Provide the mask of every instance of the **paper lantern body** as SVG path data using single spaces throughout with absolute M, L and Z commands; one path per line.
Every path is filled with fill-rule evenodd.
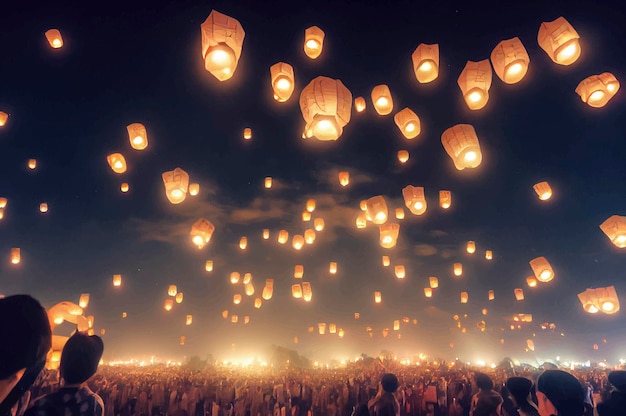
M 466 168 L 475 168 L 479 166 L 482 161 L 482 155 L 478 138 L 473 126 L 466 124 L 458 124 L 444 131 L 441 138 L 442 144 L 444 148 L 453 161 L 457 170 L 462 170 Z
M 0 127 L 1 127 L 5 126 L 7 121 L 9 117 L 9 115 L 5 112 L 0 111 Z
M 196 221 L 192 226 L 190 233 L 191 238 L 193 243 L 199 248 L 197 249 L 202 249 L 210 240 L 215 229 L 214 225 L 207 219 L 201 218 Z
M 429 277 L 429 287 L 433 289 L 438 288 L 438 278 L 436 277 Z
M 322 141 L 333 141 L 339 139 L 345 126 L 349 123 L 351 115 L 352 95 L 340 80 L 331 79 L 331 78 L 320 76 L 311 81 L 302 91 L 300 97 L 300 106 L 303 117 L 306 123 L 305 132 L 306 137 L 314 137 Z
M 233 75 L 236 69 L 241 55 L 245 32 L 239 21 L 233 18 L 216 11 L 212 10 L 205 22 L 201 24 L 202 46 L 202 54 L 205 64 L 205 69 L 220 81 L 224 81 L 230 79 Z
M 439 44 L 425 44 L 421 43 L 415 50 L 412 55 L 412 59 L 413 67 L 416 78 L 419 83 L 428 83 L 433 81 L 438 77 L 439 67 Z
M 386 248 L 391 248 L 395 247 L 399 233 L 400 226 L 397 224 L 387 224 L 379 226 L 380 239 L 380 243 L 381 247 Z
M 470 110 L 477 110 L 481 109 L 487 104 L 489 97 L 489 91 L 492 81 L 492 69 L 488 59 L 477 62 L 467 61 L 467 62 L 457 81 L 462 93 L 464 99 L 467 105 Z
M 417 215 L 421 215 L 425 213 L 427 208 L 427 204 L 424 193 L 424 187 L 417 187 L 409 185 L 402 189 L 402 192 L 405 204 L 412 214 Z
M 182 168 L 176 168 L 171 171 L 167 171 L 162 174 L 162 179 L 164 183 L 166 196 L 171 204 L 181 204 L 185 199 L 188 191 L 189 183 L 189 175 Z
M 127 126 L 127 130 L 131 147 L 136 150 L 144 150 L 148 145 L 148 138 L 147 131 L 144 125 L 140 123 L 132 123 Z
M 52 48 L 57 49 L 61 48 L 63 45 L 63 39 L 61 34 L 59 30 L 57 29 L 51 29 L 45 32 L 45 36 L 49 44 Z
M 619 248 L 626 248 L 626 217 L 624 216 L 613 215 L 606 220 L 600 225 L 600 229 L 604 232 L 614 245 Z
M 552 190 L 548 182 L 544 181 L 545 182 L 540 182 L 534 185 L 533 188 L 535 191 L 539 199 L 543 201 L 550 199 L 552 195 Z
M 620 87 L 620 83 L 613 74 L 607 72 L 599 75 L 593 75 L 580 82 L 575 91 L 580 96 L 582 101 L 586 103 L 590 106 L 596 108 L 604 107 L 617 92 Z
M 355 110 L 360 113 L 361 112 L 363 112 L 366 108 L 366 102 L 364 97 L 357 97 L 356 99 L 355 97 L 354 104 Z
M 366 203 L 366 211 L 367 215 L 373 223 L 379 225 L 383 224 L 387 221 L 388 217 L 388 210 L 386 202 L 383 196 L 379 195 L 368 199 Z
M 543 282 L 547 282 L 551 281 L 554 277 L 554 272 L 548 260 L 544 257 L 537 257 L 529 262 L 530 265 L 538 281 Z
M 515 37 L 511 39 L 501 41 L 494 49 L 491 54 L 491 61 L 496 75 L 504 82 L 508 84 L 515 84 L 523 79 L 527 72 L 530 61 L 529 56 L 524 46 L 519 38 Z
M 397 126 L 406 139 L 412 139 L 416 137 L 420 134 L 421 130 L 421 126 L 419 118 L 414 111 L 407 107 L 400 111 L 394 115 L 394 121 Z
M 539 45 L 554 62 L 561 65 L 571 65 L 580 57 L 581 49 L 579 42 L 579 35 L 570 23 L 564 17 L 560 17 L 551 22 L 543 22 L 540 26 L 537 39 Z
M 325 34 L 323 30 L 316 26 L 312 26 L 305 30 L 304 51 L 307 56 L 312 59 L 316 59 L 322 53 Z
M 279 102 L 284 102 L 288 100 L 293 93 L 295 86 L 295 79 L 293 67 L 289 64 L 283 62 L 279 62 L 270 67 L 271 83 L 274 95 L 274 99 Z
M 448 209 L 451 205 L 451 191 L 443 190 L 439 190 L 439 195 L 440 207 L 444 209 Z
M 386 84 L 382 84 L 374 87 L 371 94 L 371 98 L 373 103 L 374 108 L 379 115 L 386 115 L 390 114 L 393 110 L 393 99 L 389 88 Z
M 345 171 L 341 171 L 343 172 L 339 172 L 338 176 L 340 185 L 344 187 L 348 185 L 350 181 L 350 179 L 349 172 Z
M 125 173 L 127 169 L 127 165 L 124 156 L 120 153 L 114 153 L 107 156 L 107 161 L 114 173 L 120 174 Z

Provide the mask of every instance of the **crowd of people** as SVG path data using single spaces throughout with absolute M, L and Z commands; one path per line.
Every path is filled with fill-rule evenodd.
M 457 365 L 419 366 L 404 366 L 392 361 L 373 360 L 368 363 L 362 362 L 340 369 L 275 369 L 253 372 L 213 366 L 200 369 L 161 366 L 125 367 L 98 366 L 105 347 L 100 337 L 76 332 L 69 339 L 62 350 L 59 372 L 44 370 L 47 353 L 51 346 L 51 333 L 46 312 L 36 300 L 24 294 L 0 299 L 0 416 L 458 416 L 603 416 L 626 415 L 626 371 L 572 373 L 556 369 L 539 372 L 535 369 L 499 368 L 488 374 Z

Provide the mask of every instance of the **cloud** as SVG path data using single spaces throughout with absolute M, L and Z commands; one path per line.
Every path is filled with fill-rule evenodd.
M 242 224 L 247 224 L 256 223 L 268 220 L 287 218 L 290 213 L 290 204 L 287 200 L 274 197 L 265 198 L 257 197 L 246 207 L 232 209 L 225 220 L 229 223 Z
M 438 249 L 434 246 L 427 244 L 419 244 L 414 247 L 414 254 L 418 256 L 423 257 L 433 256 L 437 254 L 438 253 Z

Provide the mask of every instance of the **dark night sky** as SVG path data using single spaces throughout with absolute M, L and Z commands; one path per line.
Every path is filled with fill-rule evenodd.
M 547 358 L 622 358 L 624 314 L 593 316 L 584 314 L 575 295 L 589 287 L 615 285 L 619 295 L 626 293 L 624 252 L 614 247 L 598 227 L 607 217 L 626 211 L 626 109 L 623 89 L 602 109 L 589 108 L 573 90 L 587 76 L 611 71 L 620 81 L 626 80 L 626 12 L 607 1 L 500 4 L 391 1 L 294 2 L 161 0 L 102 6 L 90 2 L 71 7 L 55 1 L 37 7 L 3 6 L 0 22 L 2 61 L 0 68 L 0 110 L 11 114 L 7 125 L 0 129 L 0 195 L 10 200 L 0 227 L 0 293 L 33 293 L 46 307 L 65 300 L 76 302 L 81 293 L 92 294 L 87 313 L 96 316 L 96 329 L 106 328 L 106 359 L 156 354 L 168 358 L 210 353 L 227 358 L 260 355 L 272 343 L 291 347 L 312 358 L 346 358 L 387 349 L 406 357 L 422 352 L 443 356 L 495 360 L 507 354 L 528 361 Z M 355 114 L 337 142 L 302 141 L 303 121 L 298 103 L 300 90 L 318 74 L 340 79 L 356 95 L 368 100 L 367 112 Z M 467 60 L 485 60 L 500 40 L 519 36 L 532 59 L 527 77 L 518 85 L 505 85 L 494 75 L 489 104 L 479 112 L 467 110 L 455 81 Z M 382 193 L 394 207 L 403 206 L 401 189 L 408 184 L 425 187 L 429 206 L 425 216 L 403 219 L 397 248 L 381 249 L 376 226 L 359 231 L 353 226 L 360 200 Z M 233 79 L 221 83 L 203 68 L 199 27 L 213 8 L 238 19 L 246 31 L 241 60 Z M 561 16 L 566 17 L 581 35 L 582 57 L 570 67 L 555 65 L 536 43 L 539 24 Z M 480 139 L 484 160 L 478 169 L 457 171 L 441 146 L 440 133 L 459 122 L 473 124 Z M 408 106 L 422 118 L 422 133 L 415 141 L 404 140 L 390 116 L 377 116 L 369 98 L 373 85 L 388 83 L 394 98 L 394 112 Z M 302 213 L 306 199 L 314 197 L 327 228 L 299 253 L 275 242 L 278 229 L 303 233 Z M 241 306 L 232 305 L 232 294 L 244 292 L 227 281 L 231 271 L 252 272 L 258 297 L 266 278 L 275 278 L 275 296 L 257 311 L 247 296 Z M 440 77 L 431 84 L 418 84 L 412 72 L 411 53 L 420 42 L 440 44 Z M 166 200 L 160 173 L 181 166 L 201 187 L 200 195 L 173 206 Z M 282 60 L 294 66 L 297 89 L 289 101 L 280 105 L 271 98 L 269 66 Z M 546 255 L 556 271 L 556 279 L 533 290 L 525 286 L 529 259 Z M 304 29 L 316 24 L 326 32 L 323 54 L 316 61 L 306 57 L 302 49 Z M 191 243 L 188 230 L 198 217 L 209 218 L 217 228 L 209 245 L 199 252 Z M 308 305 L 289 296 L 295 264 L 302 264 L 315 293 Z M 130 149 L 125 125 L 139 121 L 147 127 L 150 145 L 143 153 Z M 168 284 L 177 284 L 186 299 L 167 314 L 162 308 Z M 536 320 L 523 331 L 503 331 L 513 313 L 533 313 Z M 125 155 L 130 167 L 125 175 L 115 175 L 106 163 L 106 154 L 119 151 Z M 333 322 L 346 331 L 346 336 L 308 334 L 308 326 Z M 400 282 L 379 260 L 384 253 L 407 268 L 407 278 Z M 532 184 L 548 179 L 555 192 L 545 204 L 536 198 Z M 50 49 L 43 34 L 48 28 L 59 28 L 66 44 L 59 50 Z M 452 190 L 454 206 L 446 212 L 436 206 L 439 189 Z M 419 323 L 409 324 L 383 339 L 381 331 L 406 315 Z M 249 325 L 231 324 L 220 317 L 222 310 L 252 317 Z M 439 276 L 440 286 L 432 300 L 423 298 L 429 276 Z M 343 190 L 337 184 L 336 172 L 349 170 L 354 182 Z M 22 263 L 16 267 L 8 261 L 12 246 L 22 249 Z M 412 159 L 401 167 L 395 156 L 399 149 L 409 149 Z M 451 270 L 455 260 L 464 264 L 464 277 L 454 279 Z M 465 315 L 466 335 L 456 329 L 453 314 Z M 463 251 L 468 240 L 476 241 L 478 251 L 472 257 Z M 515 287 L 525 288 L 526 301 L 516 302 L 512 292 Z M 265 175 L 282 185 L 268 191 L 262 187 Z M 114 289 L 110 281 L 115 273 L 123 274 L 123 287 Z M 522 351 L 535 332 L 536 353 Z M 540 331 L 540 322 L 555 322 L 557 331 Z M 243 234 L 250 240 L 245 254 L 237 248 Z M 373 305 L 374 290 L 383 291 L 383 305 Z M 328 275 L 328 262 L 338 261 L 339 274 Z M 242 140 L 243 127 L 252 127 L 253 140 Z M 459 304 L 459 292 L 469 291 L 469 305 Z M 25 168 L 29 157 L 39 160 L 35 172 Z M 484 318 L 489 329 L 481 334 L 474 325 Z M 131 183 L 128 195 L 118 191 L 122 180 Z M 272 229 L 272 240 L 261 240 L 262 228 Z M 215 260 L 214 272 L 203 271 L 207 259 Z M 37 208 L 44 200 L 51 208 L 44 216 Z M 484 249 L 494 250 L 493 262 L 484 260 Z M 496 290 L 496 301 L 487 301 L 487 290 Z M 186 314 L 193 314 L 194 325 L 184 326 Z M 369 324 L 375 331 L 371 340 L 364 328 Z M 185 346 L 178 345 L 181 334 L 188 338 Z

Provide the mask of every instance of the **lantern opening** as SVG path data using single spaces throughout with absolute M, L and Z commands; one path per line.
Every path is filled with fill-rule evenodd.
M 282 77 L 278 77 L 274 83 L 275 88 L 281 91 L 288 91 L 291 87 L 291 82 L 287 77 L 281 76 Z
M 317 50 L 321 47 L 320 42 L 314 39 L 309 39 L 306 43 L 306 47 L 309 49 Z
M 334 117 L 324 116 L 319 116 L 319 115 L 315 117 L 314 122 L 312 128 L 312 134 L 320 140 L 336 140 L 340 136 L 341 130 L 334 120 Z
M 208 48 L 205 57 L 205 66 L 206 70 L 212 73 L 217 72 L 222 72 L 225 76 L 229 75 L 234 71 L 237 61 L 234 51 L 229 46 L 224 43 L 220 43 Z
M 419 66 L 418 70 L 424 72 L 428 72 L 432 70 L 434 65 L 434 62 L 431 60 L 426 60 Z
M 570 64 L 577 60 L 580 54 L 580 49 L 578 43 L 578 39 L 572 39 L 560 47 L 556 51 L 556 60 L 560 63 L 566 65 Z

